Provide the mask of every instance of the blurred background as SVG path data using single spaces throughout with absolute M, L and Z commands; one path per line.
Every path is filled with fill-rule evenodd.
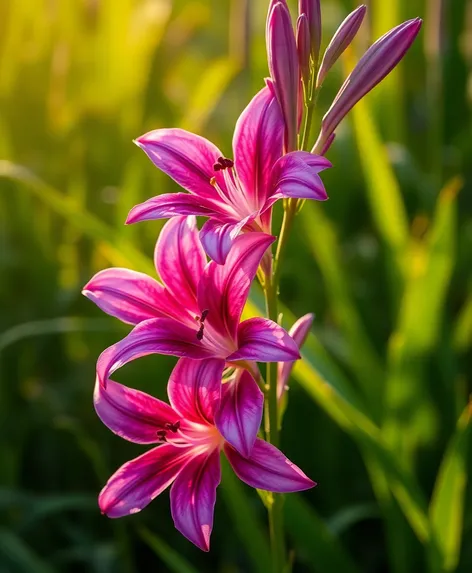
M 136 203 L 160 193 L 178 190 L 131 141 L 151 128 L 180 126 L 210 138 L 231 158 L 231 138 L 236 118 L 267 76 L 264 33 L 267 0 L 3 0 L 0 5 L 0 477 L 0 573 L 268 572 L 269 568 L 265 510 L 258 495 L 226 472 L 219 492 L 210 555 L 199 552 L 172 528 L 167 492 L 140 514 L 112 521 L 98 511 L 96 496 L 114 469 L 144 450 L 117 438 L 100 423 L 92 407 L 95 361 L 102 350 L 126 334 L 128 328 L 103 314 L 79 292 L 94 272 L 109 266 L 125 266 L 153 274 L 151 255 L 161 222 L 123 226 L 127 211 Z M 418 15 L 425 19 L 421 34 L 400 67 L 344 120 L 328 156 L 335 166 L 323 175 L 331 201 L 321 205 L 306 204 L 296 223 L 281 281 L 285 326 L 307 311 L 316 313 L 315 325 L 293 379 L 284 421 L 282 450 L 320 484 L 312 492 L 286 497 L 285 512 L 294 572 L 343 573 L 471 572 L 472 568 L 472 496 L 466 485 L 471 460 L 468 397 L 471 388 L 472 302 L 472 141 L 471 118 L 472 4 L 469 0 L 370 0 L 368 16 L 349 56 L 358 58 L 368 44 L 399 22 Z M 175 359 L 155 355 L 128 365 L 115 376 L 119 381 L 162 397 Z M 323 47 L 354 5 L 351 1 L 323 0 Z M 351 63 L 344 61 L 334 67 L 320 96 L 317 122 L 328 108 Z M 254 289 L 247 313 L 261 312 L 261 294 Z

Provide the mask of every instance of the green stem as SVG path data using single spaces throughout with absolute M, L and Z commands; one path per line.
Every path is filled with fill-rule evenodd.
M 286 555 L 283 520 L 283 498 L 281 494 L 272 493 L 272 499 L 268 509 L 271 546 L 273 573 L 283 573 L 286 561 Z M 277 380 L 277 363 L 268 363 L 266 381 L 267 385 L 265 417 L 266 415 L 265 426 L 267 437 L 270 443 L 277 447 L 279 442 L 278 413 Z M 268 317 L 277 322 L 277 285 L 273 282 L 274 274 L 271 278 L 267 277 L 265 293 L 267 310 Z

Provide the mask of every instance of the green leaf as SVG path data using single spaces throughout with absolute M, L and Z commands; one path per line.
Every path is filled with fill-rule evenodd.
M 338 539 L 330 530 L 322 519 L 306 504 L 301 496 L 296 494 L 285 495 L 284 505 L 287 530 L 293 541 L 297 554 L 303 559 L 304 554 L 308 558 L 313 570 L 319 573 L 331 573 L 335 572 L 350 573 L 359 573 L 359 570 Z
M 441 463 L 435 485 L 430 506 L 430 515 L 433 529 L 435 533 L 443 560 L 443 570 L 447 572 L 453 572 L 458 565 L 462 538 L 467 478 L 467 459 L 470 436 L 472 409 L 472 404 L 468 404 L 458 421 L 456 431 L 452 438 Z
M 168 545 L 159 537 L 143 526 L 137 527 L 137 530 L 139 535 L 143 540 L 162 561 L 166 564 L 170 571 L 177 573 L 198 573 L 198 571 L 186 560 L 177 552 Z

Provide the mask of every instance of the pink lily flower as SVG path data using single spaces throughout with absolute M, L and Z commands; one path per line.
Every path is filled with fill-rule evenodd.
M 260 231 L 271 234 L 271 206 L 280 198 L 289 197 L 325 200 L 327 195 L 318 173 L 332 165 L 324 158 L 301 152 L 294 152 L 290 161 L 282 157 L 284 132 L 284 123 L 279 106 L 270 87 L 266 86 L 255 96 L 241 115 L 236 125 L 233 141 L 234 161 L 225 157 L 219 149 L 206 139 L 181 129 L 158 129 L 139 137 L 136 142 L 156 166 L 167 174 L 189 193 L 162 194 L 132 208 L 126 222 L 131 223 L 180 215 L 194 215 L 208 217 L 208 221 L 203 225 L 200 236 L 205 252 L 220 265 L 224 263 L 234 241 L 241 231 Z
M 106 426 L 124 439 L 141 444 L 160 444 L 142 455 L 124 464 L 109 480 L 99 495 L 99 505 L 102 512 L 112 519 L 139 512 L 171 484 L 170 497 L 171 511 L 175 526 L 184 536 L 202 550 L 209 551 L 217 486 L 221 481 L 220 452 L 224 453 L 239 478 L 252 487 L 277 492 L 292 492 L 308 489 L 317 485 L 275 447 L 257 437 L 263 410 L 263 395 L 254 380 L 247 371 L 243 371 L 231 382 L 221 384 L 223 365 L 220 360 L 197 361 L 181 358 L 173 371 L 168 384 L 168 393 L 170 405 L 140 391 L 131 389 L 109 380 L 105 391 L 100 384 L 96 384 L 94 400 L 97 413 Z
M 154 262 L 162 283 L 142 273 L 120 268 L 107 269 L 96 274 L 84 288 L 83 293 L 105 312 L 125 322 L 137 325 L 125 338 L 105 350 L 97 361 L 97 377 L 104 384 L 111 373 L 130 361 L 149 354 L 165 354 L 196 359 L 220 358 L 222 362 L 242 363 L 249 368 L 252 361 L 273 362 L 298 359 L 298 347 L 285 330 L 274 322 L 264 318 L 253 318 L 240 322 L 241 315 L 259 264 L 266 250 L 275 238 L 262 233 L 249 233 L 238 236 L 224 266 L 211 261 L 207 264 L 205 253 L 200 242 L 194 216 L 174 218 L 165 224 L 156 245 Z
M 292 326 L 289 331 L 289 333 L 297 345 L 300 351 L 310 331 L 314 318 L 314 314 L 308 313 L 297 320 Z M 282 362 L 278 363 L 277 390 L 278 399 L 281 399 L 288 388 L 288 383 L 295 361 L 291 361 L 289 362 Z

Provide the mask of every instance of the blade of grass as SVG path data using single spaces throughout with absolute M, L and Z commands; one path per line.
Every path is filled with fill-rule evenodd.
M 445 300 L 455 260 L 457 216 L 456 211 L 456 196 L 463 182 L 457 178 L 446 185 L 439 196 L 435 214 L 431 229 L 426 238 L 412 244 L 408 277 L 400 308 L 397 328 L 390 341 L 388 368 L 388 375 L 386 383 L 386 417 L 384 426 L 386 438 L 405 460 L 411 460 L 416 447 L 421 443 L 434 439 L 432 425 L 424 422 L 431 407 L 427 392 L 425 372 L 426 363 L 425 359 L 433 350 L 438 340 L 441 327 Z
M 405 259 L 408 242 L 408 219 L 400 188 L 385 147 L 382 142 L 370 108 L 365 101 L 360 101 L 351 112 L 354 126 L 355 137 L 366 184 L 367 197 L 376 229 L 386 248 L 391 280 L 394 308 L 402 291 L 405 275 Z
M 293 541 L 297 553 L 308 556 L 312 570 L 318 573 L 332 573 L 336 571 L 347 573 L 359 573 L 359 569 L 336 536 L 330 530 L 322 519 L 306 504 L 301 496 L 296 494 L 286 495 L 284 506 L 287 530 Z
M 222 457 L 222 468 L 223 478 L 221 488 L 224 499 L 239 537 L 245 548 L 252 562 L 255 572 L 260 573 L 267 573 L 271 568 L 271 560 L 268 539 L 262 526 L 255 512 L 245 494 L 241 482 L 237 479 L 228 463 L 224 457 Z
M 110 262 L 118 266 L 130 266 L 151 274 L 155 272 L 151 261 L 146 257 L 130 243 L 117 236 L 114 230 L 72 200 L 38 178 L 26 168 L 7 161 L 0 161 L 0 176 L 16 182 L 45 203 L 52 210 L 98 243 L 104 243 L 107 248 L 107 252 L 110 257 Z M 115 245 L 119 244 L 119 248 Z
M 467 482 L 467 458 L 471 431 L 472 402 L 465 409 L 458 421 L 456 430 L 447 449 L 440 466 L 435 485 L 430 506 L 430 514 L 432 526 L 436 534 L 442 559 L 442 571 L 453 572 L 458 565 L 463 531 L 466 486 Z
M 169 570 L 175 573 L 198 573 L 198 571 L 186 560 L 178 553 L 168 545 L 159 537 L 144 526 L 139 526 L 137 531 L 140 537 L 167 566 Z
M 370 407 L 370 411 L 376 421 L 380 423 L 380 410 L 383 387 L 384 372 L 379 358 L 369 339 L 352 297 L 349 287 L 350 282 L 344 270 L 340 249 L 334 226 L 326 216 L 321 208 L 313 202 L 307 202 L 299 216 L 303 225 L 308 239 L 307 243 L 313 255 L 319 266 L 326 285 L 326 291 L 334 314 L 348 342 L 349 354 L 349 360 L 352 365 L 353 370 L 364 392 L 364 396 Z M 323 240 L 317 240 L 321 236 Z

